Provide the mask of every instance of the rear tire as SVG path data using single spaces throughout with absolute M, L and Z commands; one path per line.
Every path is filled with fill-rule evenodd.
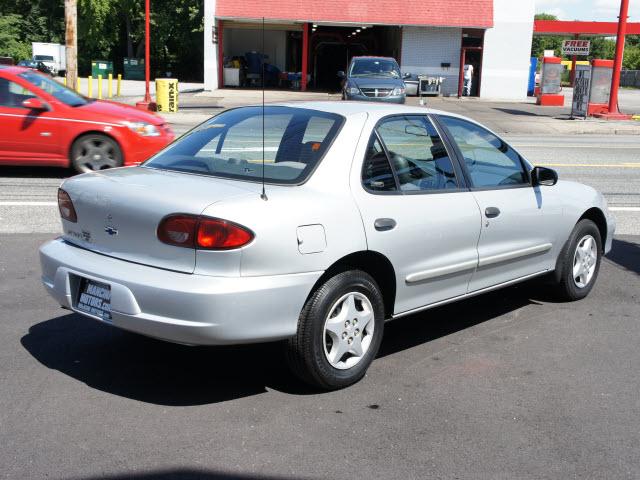
M 384 306 L 380 290 L 373 278 L 366 273 L 358 270 L 349 270 L 338 274 L 329 279 L 312 294 L 305 304 L 299 318 L 297 334 L 288 341 L 287 348 L 288 362 L 293 372 L 301 379 L 312 386 L 326 390 L 340 389 L 359 381 L 364 375 L 378 352 L 383 335 L 384 321 Z
M 598 275 L 603 252 L 601 235 L 599 230 L 593 221 L 585 219 L 577 223 L 562 251 L 558 260 L 554 285 L 555 292 L 561 300 L 570 301 L 580 300 L 589 294 L 595 283 Z
M 70 162 L 72 167 L 79 173 L 85 173 L 123 166 L 123 157 L 121 149 L 115 140 L 103 134 L 87 134 L 78 138 L 73 144 L 70 153 Z

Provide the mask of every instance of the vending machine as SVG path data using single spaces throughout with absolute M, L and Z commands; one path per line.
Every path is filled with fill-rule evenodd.
M 564 67 L 561 63 L 561 58 L 555 57 L 543 57 L 541 71 L 540 90 L 538 95 L 537 104 L 543 106 L 564 106 L 564 96 L 562 93 L 561 78 Z

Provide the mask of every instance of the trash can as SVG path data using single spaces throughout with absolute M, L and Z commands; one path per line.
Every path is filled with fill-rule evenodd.
M 92 60 L 91 65 L 91 75 L 95 78 L 100 74 L 103 78 L 107 78 L 108 74 L 113 74 L 113 62 L 104 60 Z
M 178 112 L 178 80 L 171 78 L 160 78 L 155 80 L 156 90 L 156 94 L 157 112 Z
M 144 80 L 145 78 L 144 58 L 130 58 L 124 57 L 124 79 L 131 80 Z

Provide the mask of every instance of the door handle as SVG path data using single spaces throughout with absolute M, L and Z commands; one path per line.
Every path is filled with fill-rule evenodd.
M 397 224 L 395 220 L 390 218 L 380 218 L 375 220 L 374 225 L 375 229 L 378 231 L 388 231 L 394 229 Z
M 488 218 L 494 218 L 500 215 L 500 210 L 496 207 L 487 207 L 485 210 L 485 216 Z

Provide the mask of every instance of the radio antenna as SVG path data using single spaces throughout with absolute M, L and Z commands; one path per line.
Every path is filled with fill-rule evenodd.
M 267 201 L 268 199 L 265 189 L 265 51 L 264 53 L 265 45 L 265 18 L 262 16 L 262 45 L 260 54 L 261 62 L 261 68 L 262 100 L 262 188 L 261 199 Z

